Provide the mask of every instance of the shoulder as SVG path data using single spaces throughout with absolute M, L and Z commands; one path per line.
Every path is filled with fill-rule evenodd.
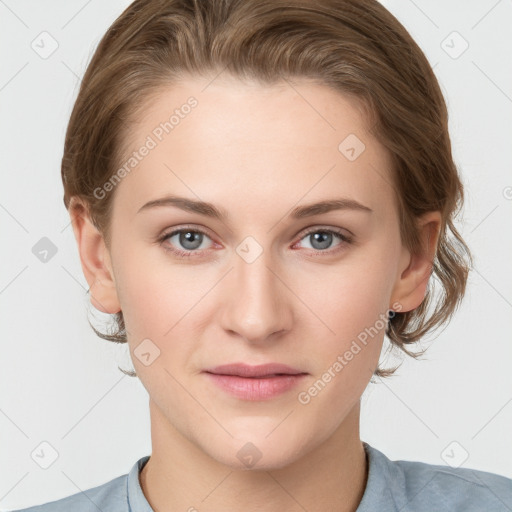
M 22 509 L 11 511 L 15 512 L 98 512 L 99 509 L 103 512 L 116 512 L 129 511 L 127 493 L 127 486 L 128 474 L 125 474 L 93 488 L 66 497 L 58 500 Z
M 392 461 L 381 452 L 367 444 L 367 452 L 373 461 L 374 472 L 380 473 L 380 478 L 373 480 L 380 480 L 383 488 L 387 488 L 387 493 L 396 510 L 421 512 L 435 510 L 439 512 L 444 511 L 499 511 L 508 512 L 512 511 L 512 479 L 496 474 L 468 468 L 457 468 L 420 462 L 400 460 Z
M 440 507 L 444 505 L 447 510 L 479 511 L 483 510 L 504 511 L 512 511 L 512 480 L 504 476 L 474 469 L 449 467 L 409 461 L 395 461 L 403 469 L 405 477 L 406 491 L 412 504 L 416 503 L 422 504 L 426 510 L 435 505 Z

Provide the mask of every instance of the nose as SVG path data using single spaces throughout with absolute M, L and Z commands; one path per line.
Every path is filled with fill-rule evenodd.
M 235 255 L 233 270 L 229 273 L 224 291 L 226 298 L 223 302 L 223 311 L 221 317 L 222 327 L 232 335 L 236 335 L 247 342 L 254 343 L 263 343 L 268 340 L 275 341 L 276 335 L 290 330 L 293 322 L 292 302 L 290 298 L 292 294 L 286 283 L 286 276 L 282 277 L 272 266 L 270 258 L 265 257 L 265 251 L 256 260 L 250 263 Z

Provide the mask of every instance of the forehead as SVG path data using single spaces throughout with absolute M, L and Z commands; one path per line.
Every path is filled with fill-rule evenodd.
M 394 191 L 391 185 L 389 154 L 371 134 L 360 102 L 324 85 L 305 80 L 285 81 L 270 85 L 223 76 L 214 79 L 188 78 L 161 90 L 147 101 L 143 113 L 129 128 L 125 164 L 135 151 L 137 161 L 125 167 L 128 172 L 116 192 L 115 200 L 127 204 L 133 214 L 146 202 L 170 193 L 210 202 L 243 206 L 249 204 L 261 211 L 273 205 L 290 206 L 338 196 L 349 197 L 376 210 L 393 207 Z

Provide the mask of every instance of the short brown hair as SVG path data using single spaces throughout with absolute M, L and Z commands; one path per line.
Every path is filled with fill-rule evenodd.
M 434 298 L 435 285 L 431 274 L 424 301 L 414 310 L 395 314 L 390 320 L 386 333 L 392 344 L 410 356 L 417 357 L 425 352 L 410 352 L 406 347 L 449 320 L 463 297 L 472 258 L 469 250 L 453 223 L 463 203 L 463 187 L 452 157 L 446 105 L 436 77 L 424 54 L 401 23 L 376 0 L 135 0 L 117 19 L 102 38 L 84 75 L 67 129 L 62 164 L 65 206 L 69 209 L 71 197 L 77 196 L 84 201 L 92 220 L 109 246 L 112 197 L 116 189 L 100 200 L 94 190 L 109 180 L 123 160 L 123 148 L 131 125 L 151 96 L 185 75 L 213 75 L 225 70 L 240 79 L 251 78 L 270 85 L 283 78 L 307 78 L 329 86 L 363 104 L 371 120 L 373 134 L 389 151 L 393 161 L 392 178 L 398 205 L 402 243 L 412 252 L 421 252 L 416 220 L 423 213 L 437 209 L 443 215 L 437 250 L 431 273 L 439 281 L 441 296 Z M 114 315 L 115 329 L 110 335 L 95 331 L 101 338 L 120 343 L 127 341 L 122 311 Z M 383 377 L 392 375 L 396 369 L 384 370 L 378 368 L 374 374 Z

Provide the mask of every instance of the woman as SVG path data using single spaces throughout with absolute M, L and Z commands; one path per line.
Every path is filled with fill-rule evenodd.
M 463 201 L 463 189 L 452 158 L 445 101 L 427 59 L 401 24 L 374 0 L 271 1 L 267 0 L 136 0 L 106 32 L 84 76 L 68 128 L 62 164 L 65 205 L 69 210 L 93 306 L 116 317 L 118 329 L 114 334 L 97 333 L 105 339 L 128 344 L 136 373 L 150 395 L 152 454 L 137 461 L 129 473 L 93 489 L 25 511 L 263 510 L 268 511 L 507 510 L 512 508 L 512 481 L 484 471 L 391 460 L 359 437 L 360 398 L 372 376 L 386 377 L 395 371 L 378 367 L 384 336 L 410 356 L 418 356 L 407 348 L 450 318 L 464 294 L 471 256 L 453 221 Z M 433 296 L 433 273 L 441 285 L 441 295 Z

